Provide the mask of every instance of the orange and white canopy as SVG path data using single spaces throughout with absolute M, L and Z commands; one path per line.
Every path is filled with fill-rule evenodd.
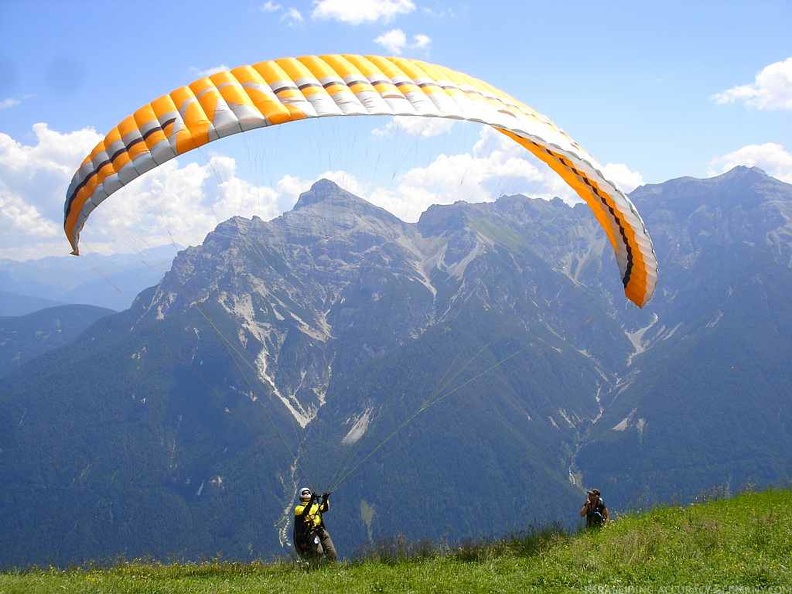
M 407 58 L 351 55 L 326 55 L 278 59 L 218 72 L 161 96 L 119 122 L 85 159 L 69 185 L 64 211 L 64 230 L 75 254 L 79 254 L 79 234 L 91 212 L 108 196 L 143 173 L 175 157 L 220 138 L 248 130 L 309 118 L 358 115 L 409 115 L 474 121 L 490 125 L 527 149 L 553 169 L 587 202 L 614 248 L 627 298 L 642 307 L 651 297 L 657 280 L 657 263 L 650 237 L 638 212 L 628 197 L 602 175 L 600 166 L 575 141 L 542 114 L 483 81 L 445 67 Z

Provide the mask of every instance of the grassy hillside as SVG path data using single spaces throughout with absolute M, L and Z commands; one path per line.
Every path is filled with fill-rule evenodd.
M 185 593 L 320 592 L 324 593 L 419 592 L 520 592 L 534 587 L 550 591 L 651 592 L 672 585 L 721 587 L 725 590 L 792 592 L 792 490 L 774 490 L 682 507 L 659 508 L 646 513 L 618 518 L 600 531 L 567 536 L 551 529 L 492 543 L 474 544 L 440 552 L 419 546 L 411 555 L 399 554 L 403 547 L 383 547 L 365 559 L 309 570 L 292 562 L 243 564 L 220 562 L 180 565 L 123 564 L 109 569 L 33 570 L 0 574 L 0 593 Z

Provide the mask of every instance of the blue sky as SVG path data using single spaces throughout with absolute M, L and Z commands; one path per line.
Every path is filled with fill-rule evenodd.
M 687 1 L 451 2 L 435 0 L 331 0 L 151 1 L 0 0 L 0 239 L 0 258 L 25 259 L 69 253 L 61 228 L 63 196 L 74 169 L 103 134 L 134 109 L 214 68 L 236 66 L 284 56 L 327 53 L 397 54 L 439 63 L 484 79 L 551 117 L 605 166 L 605 172 L 625 190 L 682 176 L 708 177 L 738 164 L 756 165 L 792 183 L 792 4 L 789 0 Z M 574 199 L 550 171 L 476 125 L 378 118 L 337 118 L 259 130 L 209 145 L 147 174 L 102 204 L 85 227 L 82 244 L 84 252 L 130 252 L 176 239 L 181 244 L 196 244 L 219 222 L 232 215 L 272 217 L 292 207 L 298 194 L 320 176 L 327 176 L 406 220 L 415 220 L 430 203 L 493 200 L 503 191 Z

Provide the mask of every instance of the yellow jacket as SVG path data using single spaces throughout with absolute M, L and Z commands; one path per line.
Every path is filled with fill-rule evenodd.
M 301 520 L 313 529 L 319 528 L 323 524 L 321 514 L 329 510 L 329 501 L 326 501 L 321 504 L 306 502 L 301 502 L 297 504 L 294 511 L 295 521 Z

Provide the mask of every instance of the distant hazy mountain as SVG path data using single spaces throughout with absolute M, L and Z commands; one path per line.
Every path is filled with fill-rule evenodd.
M 142 251 L 138 253 L 107 256 L 96 254 L 87 254 L 77 258 L 73 256 L 51 257 L 30 261 L 0 260 L 0 311 L 1 315 L 21 315 L 59 304 L 88 304 L 120 311 L 128 308 L 139 292 L 158 283 L 169 268 L 178 249 L 172 246 L 163 246 Z M 30 299 L 27 306 L 20 307 L 20 295 Z
M 16 317 L 0 317 L 0 377 L 9 373 L 35 357 L 68 344 L 97 320 L 114 312 L 108 309 L 91 306 L 72 305 L 48 308 L 28 315 Z
M 662 271 L 656 297 L 643 311 L 626 304 L 609 244 L 586 207 L 509 195 L 492 204 L 432 206 L 417 224 L 409 224 L 323 180 L 302 196 L 293 210 L 270 222 L 234 218 L 222 224 L 199 246 L 181 252 L 160 284 L 141 293 L 128 311 L 101 319 L 69 347 L 43 355 L 0 383 L 0 525 L 0 564 L 67 563 L 116 555 L 197 558 L 218 554 L 241 559 L 281 552 L 295 490 L 303 484 L 336 491 L 329 521 L 337 544 L 346 553 L 367 541 L 394 535 L 453 539 L 518 530 L 533 522 L 576 522 L 583 485 L 599 485 L 613 510 L 659 499 L 689 497 L 710 486 L 775 483 L 791 478 L 789 397 L 790 311 L 782 299 L 790 285 L 790 215 L 792 188 L 756 170 L 740 168 L 712 180 L 681 179 L 643 188 L 633 194 L 655 240 Z
M 63 303 L 49 299 L 7 292 L 8 291 L 0 291 L 0 317 L 5 316 L 23 316 L 42 309 L 63 305 Z

